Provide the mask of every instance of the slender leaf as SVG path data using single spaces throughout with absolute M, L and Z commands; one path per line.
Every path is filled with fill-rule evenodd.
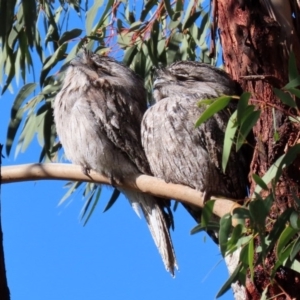
M 251 94 L 248 92 L 244 92 L 240 97 L 239 102 L 238 100 L 237 111 L 237 120 L 238 124 L 241 124 L 242 118 L 248 106 L 249 98 L 250 100 Z
M 299 73 L 298 73 L 296 60 L 294 52 L 291 52 L 290 55 L 288 65 L 289 81 L 291 81 L 299 76 Z
M 174 12 L 171 6 L 170 0 L 164 0 L 164 4 L 169 16 L 170 16 L 171 20 L 172 19 Z
M 101 192 L 101 188 L 102 187 L 98 186 L 97 191 L 93 198 L 94 198 L 93 204 L 91 210 L 90 210 L 88 215 L 83 225 L 84 226 L 86 225 L 94 211 L 99 201 Z M 82 217 L 84 217 L 83 215 Z
M 248 252 L 248 264 L 250 271 L 251 279 L 253 282 L 254 274 L 254 239 L 251 239 L 249 243 Z
M 237 151 L 241 148 L 244 143 L 246 138 L 258 120 L 261 112 L 258 110 L 256 111 L 255 111 L 246 118 L 246 120 L 244 120 L 240 127 L 238 134 L 236 146 L 236 151 Z
M 279 258 L 285 246 L 290 242 L 292 237 L 299 231 L 289 226 L 287 226 L 283 231 L 280 236 L 278 241 L 277 246 L 275 250 L 276 256 Z
M 67 192 L 61 199 L 58 204 L 58 206 L 59 206 L 66 201 L 67 197 L 68 199 L 70 195 L 75 192 L 78 187 L 83 183 L 80 182 L 69 182 L 66 186 L 72 185 L 71 186 Z
M 287 90 L 298 98 L 300 98 L 300 90 L 298 89 L 292 88 L 290 88 Z M 294 99 L 293 100 L 295 103 Z
M 221 110 L 225 108 L 229 103 L 231 99 L 231 97 L 229 96 L 223 96 L 216 98 L 214 102 L 206 108 L 206 110 L 202 113 L 200 117 L 197 121 L 195 125 L 195 127 L 199 127 L 200 125 L 206 121 L 216 113 Z M 200 106 L 201 104 L 201 100 L 198 105 Z
M 65 58 L 65 54 L 67 49 L 67 43 L 65 43 L 61 45 L 50 58 L 47 62 L 43 67 L 43 70 L 46 70 L 52 67 L 59 61 Z
M 300 84 L 300 75 L 297 76 L 297 77 L 292 80 L 286 85 L 283 88 L 283 89 L 288 90 L 290 88 L 295 88 L 299 86 Z
M 120 194 L 120 191 L 116 189 L 114 189 L 113 193 L 110 199 L 105 207 L 103 212 L 105 212 L 109 210 L 114 204 L 118 198 Z
M 93 6 L 89 9 L 87 13 L 85 26 L 86 28 L 86 32 L 88 35 L 91 34 L 93 26 L 93 24 L 95 21 L 96 16 L 98 11 L 102 6 L 104 1 L 102 0 L 94 0 L 94 2 Z
M 215 202 L 215 200 L 210 200 L 206 202 L 204 208 L 202 209 L 201 224 L 201 225 L 205 227 L 210 221 L 213 214 L 213 210 Z
M 64 32 L 59 41 L 58 42 L 59 45 L 61 45 L 66 42 L 78 37 L 79 36 L 81 35 L 82 31 L 83 30 L 79 29 L 75 28 L 76 29 L 73 29 L 69 31 Z
M 294 241 L 290 254 L 290 259 L 292 262 L 299 253 L 300 251 L 300 236 L 298 236 L 298 238 Z
M 296 104 L 294 100 L 289 93 L 286 93 L 281 90 L 274 88 L 273 89 L 273 90 L 276 96 L 285 104 L 291 107 L 295 108 L 296 106 Z
M 242 268 L 242 264 L 240 262 L 234 271 L 231 275 L 229 279 L 227 280 L 218 293 L 217 292 L 216 298 L 218 298 L 225 294 L 231 287 L 231 284 L 237 281 L 239 273 L 240 273 Z
M 222 155 L 222 169 L 225 174 L 227 164 L 229 159 L 232 147 L 234 140 L 235 135 L 237 130 L 237 126 L 235 126 L 235 122 L 237 115 L 237 111 L 235 111 L 231 116 L 228 122 L 225 133 L 224 139 L 224 143 Z
M 263 189 L 268 191 L 269 190 L 268 187 L 262 178 L 260 178 L 257 174 L 253 174 L 252 177 L 257 185 L 258 185 Z
M 226 214 L 221 218 L 220 223 L 219 237 L 220 249 L 223 257 L 224 257 L 226 253 L 227 248 L 227 244 L 231 230 L 232 226 L 232 219 L 230 214 Z

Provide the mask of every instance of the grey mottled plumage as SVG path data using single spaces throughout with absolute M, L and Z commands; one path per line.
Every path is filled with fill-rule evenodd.
M 54 114 L 57 132 L 66 154 L 67 158 L 75 164 L 82 166 L 85 173 L 92 169 L 110 178 L 111 182 L 121 182 L 125 177 L 141 173 L 150 174 L 150 169 L 141 144 L 140 129 L 142 117 L 147 107 L 145 90 L 141 79 L 131 70 L 111 58 L 97 55 L 84 50 L 75 59 L 71 61 L 66 73 L 62 89 L 56 97 L 54 104 Z M 163 200 L 152 196 L 128 190 L 121 190 L 127 197 L 134 208 L 140 207 L 146 219 L 152 235 L 164 262 L 166 269 L 173 274 L 176 263 L 174 252 L 169 232 L 167 216 L 163 209 Z
M 187 61 L 183 62 L 177 62 L 164 69 L 157 69 L 153 89 L 155 104 L 147 110 L 142 122 L 142 143 L 153 174 L 169 182 L 187 185 L 205 193 L 207 198 L 211 195 L 222 196 L 239 199 L 245 197 L 247 193 L 247 181 L 248 169 L 243 152 L 232 151 L 227 167 L 226 174 L 223 173 L 221 164 L 225 130 L 231 113 L 235 107 L 235 103 L 230 103 L 229 107 L 219 112 L 199 127 L 195 129 L 195 124 L 205 107 L 198 108 L 197 104 L 200 99 L 215 98 L 223 94 L 232 95 L 240 94 L 240 90 L 237 84 L 223 71 L 209 65 L 197 62 Z M 198 216 L 192 213 L 195 218 L 199 220 Z

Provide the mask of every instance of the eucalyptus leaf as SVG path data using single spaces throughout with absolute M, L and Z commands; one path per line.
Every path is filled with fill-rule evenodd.
M 237 111 L 235 111 L 231 116 L 229 119 L 226 129 L 224 139 L 224 143 L 222 155 L 222 170 L 225 174 L 226 170 L 226 168 L 230 155 L 232 148 L 232 146 L 234 142 L 234 138 L 236 134 L 237 128 L 237 126 L 235 126 L 235 123 L 237 115 Z
M 195 127 L 199 127 L 200 125 L 206 121 L 216 113 L 225 108 L 229 103 L 231 99 L 231 97 L 229 96 L 222 96 L 217 98 L 216 98 L 214 102 L 206 108 L 206 110 L 202 113 L 200 117 L 197 121 L 195 125 Z
M 299 73 L 298 73 L 296 60 L 294 52 L 290 52 L 290 55 L 288 65 L 289 81 L 291 81 L 299 76 Z
M 231 287 L 231 284 L 237 281 L 239 273 L 240 273 L 242 268 L 242 264 L 240 262 L 238 265 L 227 281 L 225 283 L 219 291 L 216 296 L 216 298 L 218 298 L 225 294 Z
M 291 107 L 295 108 L 296 106 L 296 104 L 294 100 L 290 95 L 290 94 L 284 92 L 278 89 L 274 88 L 273 89 L 273 90 L 277 97 L 285 104 Z
M 245 113 L 246 109 L 247 109 L 249 100 L 251 96 L 252 95 L 248 92 L 244 92 L 240 97 L 239 102 L 238 100 L 237 111 L 237 120 L 238 124 L 242 124 L 242 117 Z
M 232 226 L 232 219 L 230 214 L 226 214 L 221 218 L 220 222 L 219 239 L 220 248 L 222 256 L 224 257 L 226 253 L 227 248 L 227 244 L 231 230 Z
M 105 207 L 103 211 L 104 212 L 108 211 L 114 204 L 118 198 L 120 194 L 120 191 L 116 189 L 114 189 L 113 193 L 110 199 Z

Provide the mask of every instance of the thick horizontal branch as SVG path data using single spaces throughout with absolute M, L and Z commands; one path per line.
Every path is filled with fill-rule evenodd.
M 109 179 L 93 171 L 86 175 L 82 172 L 82 168 L 80 166 L 69 164 L 52 164 L 28 164 L 2 167 L 1 174 L 1 180 L 2 184 L 27 181 L 40 180 L 65 180 L 91 182 L 110 185 Z M 115 185 L 123 188 L 137 190 L 160 197 L 179 201 L 183 203 L 190 204 L 200 207 L 204 207 L 203 193 L 189 187 L 181 185 L 169 183 L 157 178 L 141 174 L 131 178 L 127 178 L 121 183 Z M 212 196 L 211 199 L 216 200 L 214 207 L 214 214 L 220 217 L 227 213 L 230 213 L 235 208 L 239 206 L 236 202 L 231 200 Z

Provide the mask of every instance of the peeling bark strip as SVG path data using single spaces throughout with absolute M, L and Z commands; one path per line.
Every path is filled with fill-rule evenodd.
M 290 33 L 293 37 L 290 48 L 283 33 L 287 28 L 286 24 L 279 24 L 281 19 L 274 20 L 274 16 L 277 16 L 276 12 L 272 15 L 270 10 L 271 6 L 267 10 L 266 1 L 259 1 L 216 0 L 217 10 L 216 14 L 223 52 L 224 62 L 226 69 L 242 86 L 244 90 L 251 92 L 252 96 L 252 102 L 262 111 L 260 119 L 254 129 L 254 133 L 256 141 L 255 152 L 251 166 L 251 172 L 262 176 L 280 155 L 284 154 L 290 146 L 297 142 L 299 130 L 288 121 L 287 114 L 287 108 L 276 98 L 271 87 L 282 88 L 288 81 L 288 58 L 291 47 L 297 59 L 298 70 L 300 65 L 299 32 Z M 279 293 L 283 299 L 299 299 L 300 289 L 296 283 L 300 275 L 288 269 L 279 269 L 273 282 L 270 281 L 270 272 L 276 260 L 274 250 L 267 259 L 264 269 L 261 265 L 255 266 L 254 281 L 252 283 L 248 274 L 246 287 L 248 299 L 260 299 L 261 295 L 265 288 L 269 288 L 266 296 L 278 298 Z M 299 184 L 296 178 L 300 178 L 299 167 L 296 168 L 298 161 L 293 164 L 282 176 L 276 192 L 276 200 L 272 207 L 270 217 L 274 220 L 290 206 L 294 205 L 291 195 L 291 190 L 299 191 Z M 280 137 L 278 141 L 274 141 L 274 117 L 276 121 L 276 129 Z M 289 1 L 284 0 L 283 6 L 289 5 Z M 252 182 L 251 193 L 254 188 L 254 182 Z M 259 246 L 258 240 L 255 246 Z

